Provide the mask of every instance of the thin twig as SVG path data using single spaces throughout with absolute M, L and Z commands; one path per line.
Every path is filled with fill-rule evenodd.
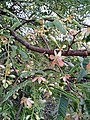
M 60 72 L 54 69 L 50 68 L 45 68 L 47 69 L 43 69 L 43 71 L 50 71 L 50 70 L 55 72 L 60 73 Z
M 73 34 L 73 39 L 70 45 L 68 45 L 68 48 L 67 53 L 69 51 L 72 46 L 75 42 L 75 39 L 77 35 L 81 32 L 81 30 L 78 32 L 74 35 Z
M 36 21 L 34 20 L 29 19 L 31 20 L 25 20 L 24 18 L 24 22 L 14 29 L 14 31 L 15 31 L 21 27 L 25 24 L 31 22 L 31 23 Z M 30 17 L 31 18 L 35 13 L 32 13 Z M 17 17 L 20 19 L 23 19 L 21 18 Z
M 41 37 L 42 39 L 45 43 L 48 49 L 50 50 L 50 48 L 46 39 L 42 36 Z
M 82 25 L 87 26 L 85 27 L 90 27 L 90 25 L 82 23 Z
M 15 120 L 19 120 L 19 116 L 23 106 L 23 104 L 20 104 L 20 106 L 16 114 L 16 116 Z

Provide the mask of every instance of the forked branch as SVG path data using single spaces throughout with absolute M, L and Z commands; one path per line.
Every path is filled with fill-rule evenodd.
M 32 51 L 33 51 L 37 52 L 51 55 L 52 54 L 53 55 L 54 54 L 54 50 L 51 50 L 47 49 L 34 46 L 30 44 L 18 36 L 17 33 L 11 30 L 11 32 L 10 30 L 11 34 L 14 38 L 14 39 L 18 41 L 22 44 L 28 49 Z M 69 50 L 68 52 L 63 50 L 62 51 L 62 56 L 82 56 L 87 57 L 85 56 L 90 56 L 90 51 L 84 50 Z

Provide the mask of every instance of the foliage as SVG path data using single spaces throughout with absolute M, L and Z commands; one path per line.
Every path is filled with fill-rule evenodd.
M 71 119 L 80 120 L 89 119 L 90 115 L 90 53 L 90 26 L 85 22 L 89 15 L 90 17 L 90 0 L 28 0 L 5 0 L 0 2 L 0 118 L 8 120 L 14 119 L 19 120 L 45 120 L 44 114 L 48 99 L 53 98 L 53 104 L 57 104 L 55 109 L 55 118 L 53 115 L 49 115 L 51 120 L 73 120 Z M 54 106 L 49 104 L 48 108 Z

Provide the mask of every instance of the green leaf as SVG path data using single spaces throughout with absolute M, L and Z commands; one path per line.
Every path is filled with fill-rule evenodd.
M 53 20 L 57 17 L 52 16 L 48 15 L 50 16 L 46 15 L 41 17 L 43 18 L 41 19 L 51 20 Z
M 78 69 L 79 65 L 78 63 L 77 65 L 76 65 L 70 69 L 69 74 L 72 74 L 73 73 Z
M 28 77 L 30 74 L 29 70 L 28 72 L 21 73 L 20 77 L 23 78 Z
M 13 88 L 9 91 L 8 92 L 5 96 L 3 101 L 0 103 L 2 103 L 8 100 L 9 98 L 10 97 L 17 91 L 22 88 L 31 83 L 31 81 L 27 80 L 22 83 L 14 87 L 11 87 Z
M 82 78 L 86 75 L 86 71 L 83 67 L 80 72 L 80 73 L 77 78 L 78 82 L 80 82 Z
M 83 102 L 85 102 L 86 108 L 89 115 L 90 115 L 90 100 L 88 99 L 87 99 Z
M 12 23 L 16 20 L 12 17 L 11 17 L 4 15 L 3 18 L 4 19 L 11 21 Z
M 20 21 L 17 21 L 17 23 L 16 21 L 10 29 L 13 30 L 21 24 Z
M 79 87 L 83 89 L 84 88 L 88 90 L 89 88 L 90 90 L 90 82 L 82 84 L 78 84 Z
M 88 36 L 83 38 L 83 41 L 87 42 L 86 43 L 90 42 L 90 33 Z
M 1 35 L 8 38 L 12 38 L 11 37 L 9 30 L 3 30 L 2 34 L 1 32 L 0 35 Z
M 88 58 L 84 58 L 83 62 L 82 63 L 84 69 L 86 70 L 86 67 L 89 62 L 89 59 Z
M 17 46 L 13 45 L 12 44 L 11 49 L 12 49 L 11 54 L 12 57 L 15 57 L 17 54 L 16 49 L 17 51 Z
M 11 46 L 12 50 L 16 50 L 17 48 L 17 46 L 13 45 Z
M 47 28 L 49 27 L 53 28 L 51 27 L 55 27 L 54 26 L 53 22 L 46 22 L 45 25 Z
M 54 20 L 53 23 L 58 30 L 63 34 L 66 34 L 66 30 L 62 24 L 62 23 L 57 20 Z
M 73 19 L 73 23 L 79 27 L 81 30 L 82 26 L 81 23 L 80 25 L 78 21 L 74 20 Z
M 55 120 L 64 120 L 65 118 L 68 106 L 68 99 L 65 95 L 61 95 L 60 100 L 58 111 L 57 119 Z
M 19 54 L 21 55 L 23 59 L 28 59 L 28 55 L 25 51 L 18 49 Z
M 20 77 L 23 78 L 27 77 L 31 75 L 42 75 L 40 74 L 45 75 L 46 75 L 46 73 L 40 70 L 36 71 L 36 70 L 32 71 L 28 71 L 21 73 Z
M 49 35 L 49 38 L 59 47 L 57 40 L 55 39 L 56 38 L 51 35 Z
M 56 91 L 56 94 L 60 94 L 59 93 L 66 96 L 67 97 L 77 103 L 79 103 L 79 100 L 76 95 L 75 97 L 73 94 L 69 93 L 64 90 L 62 90 L 59 86 L 59 88 L 51 86 L 48 86 L 55 89 L 53 90 L 52 88 L 51 90 L 54 94 Z
M 10 10 L 5 9 L 4 11 L 11 15 L 12 16 L 18 21 L 19 21 L 19 20 L 16 15 L 9 11 Z

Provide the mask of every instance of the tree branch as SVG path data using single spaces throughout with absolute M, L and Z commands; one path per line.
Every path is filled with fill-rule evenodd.
M 14 120 L 18 120 L 19 118 L 20 113 L 23 106 L 21 103 L 20 106 L 16 114 L 16 119 Z
M 81 32 L 81 30 L 78 32 L 74 35 L 73 34 L 73 39 L 71 43 L 71 44 L 68 45 L 68 48 L 67 53 L 69 51 L 72 46 L 75 42 L 75 39 L 77 35 Z
M 36 52 L 43 53 L 51 55 L 52 54 L 53 55 L 54 54 L 54 50 L 51 50 L 43 48 L 38 47 L 31 45 L 27 42 L 25 41 L 16 34 L 17 33 L 11 30 L 10 31 L 11 34 L 14 38 L 15 39 L 25 46 L 27 49 L 31 50 Z M 85 56 L 90 56 L 90 51 L 84 50 L 69 50 L 68 52 L 63 50 L 62 51 L 62 56 L 82 56 L 87 57 Z M 59 51 L 58 50 L 58 52 L 59 52 Z
M 87 27 L 90 27 L 90 25 L 89 24 L 85 24 L 83 23 L 81 24 Z
M 0 15 L 6 15 L 6 12 L 4 10 L 0 9 Z
M 28 20 L 24 20 L 24 22 L 14 29 L 15 31 L 21 27 L 25 24 L 31 22 L 32 24 L 36 24 L 32 22 L 35 22 L 35 20 L 30 20 L 32 19 Z M 32 13 L 30 17 L 31 18 L 35 13 Z M 23 19 L 21 18 L 17 17 L 20 19 Z

